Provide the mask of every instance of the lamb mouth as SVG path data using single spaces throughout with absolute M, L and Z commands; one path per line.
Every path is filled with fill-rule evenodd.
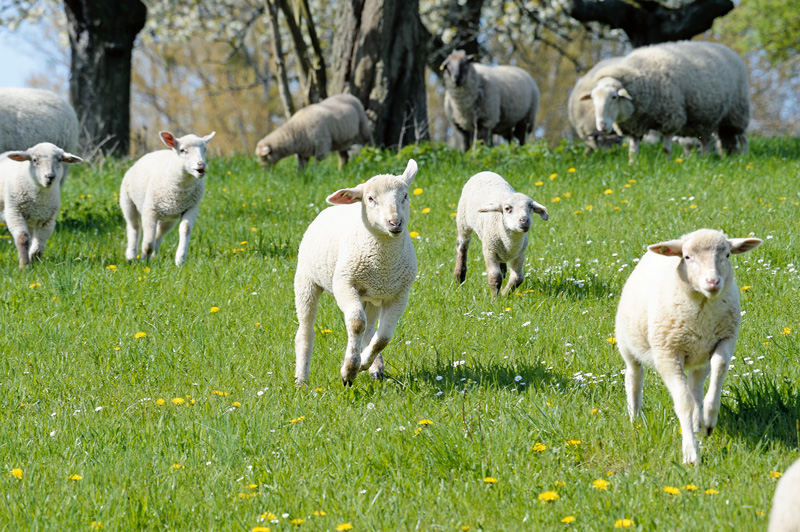
M 197 174 L 200 178 L 204 177 L 205 171 L 205 169 L 196 169 Z
M 403 230 L 403 228 L 401 227 L 394 227 L 389 229 L 388 228 L 389 233 L 393 235 L 397 235 L 401 233 Z

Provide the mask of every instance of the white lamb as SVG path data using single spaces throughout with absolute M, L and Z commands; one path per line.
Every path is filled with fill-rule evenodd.
M 364 144 L 373 142 L 369 121 L 361 101 L 355 96 L 348 94 L 340 94 L 328 98 L 316 104 L 312 104 L 296 112 L 286 123 L 267 135 L 258 142 L 255 152 L 264 165 L 274 164 L 283 158 L 293 154 L 297 154 L 300 170 L 304 169 L 309 159 L 313 157 L 318 161 L 324 159 L 332 150 L 338 153 L 340 170 L 349 160 L 348 149 L 354 144 L 359 143 Z
M 314 337 L 313 327 L 320 295 L 325 291 L 332 293 L 344 315 L 348 336 L 348 343 L 340 374 L 344 385 L 351 385 L 359 371 L 369 370 L 374 379 L 383 378 L 384 366 L 381 352 L 388 344 L 407 303 L 410 287 L 416 275 L 417 265 L 415 251 L 407 228 L 409 217 L 409 202 L 408 188 L 416 176 L 417 164 L 412 158 L 401 176 L 378 175 L 353 188 L 340 189 L 327 198 L 327 202 L 336 205 L 322 211 L 308 227 L 299 246 L 297 271 L 294 280 L 295 300 L 299 326 L 295 340 L 296 360 L 296 382 L 298 386 L 307 383 Z M 362 351 L 362 343 L 365 338 L 368 344 Z
M 615 131 L 630 136 L 629 159 L 632 163 L 638 151 L 641 139 L 651 129 L 658 131 L 670 140 L 674 135 L 700 138 L 709 152 L 716 132 L 724 152 L 747 151 L 745 131 L 749 122 L 748 76 L 745 64 L 735 52 L 723 44 L 697 41 L 682 41 L 648 46 L 636 49 L 616 63 L 602 68 L 595 73 L 596 82 L 591 92 L 583 95 L 584 99 L 592 99 L 595 109 L 597 130 L 605 132 Z
M 623 289 L 616 317 L 616 342 L 626 365 L 625 381 L 629 414 L 632 422 L 642 408 L 643 364 L 654 365 L 671 394 L 682 432 L 683 463 L 698 464 L 698 445 L 695 432 L 710 434 L 717 422 L 722 386 L 736 342 L 741 319 L 739 293 L 729 258 L 731 253 L 744 253 L 758 247 L 762 241 L 756 238 L 729 239 L 720 231 L 701 229 L 677 239 L 650 245 L 647 252 L 632 272 Z M 711 377 L 707 393 L 703 400 L 703 386 L 710 372 Z
M 507 262 L 512 267 L 508 282 L 501 294 L 506 295 L 523 282 L 525 253 L 528 243 L 528 233 L 535 214 L 548 221 L 547 209 L 522 193 L 518 193 L 498 174 L 491 172 L 481 172 L 471 177 L 463 187 L 457 210 L 457 254 L 454 274 L 457 281 L 461 283 L 465 282 L 467 267 L 467 253 L 474 231 L 482 243 L 482 248 L 488 276 L 488 281 L 493 297 L 499 293 L 507 270 Z
M 515 138 L 523 145 L 526 141 L 527 135 L 534 130 L 540 96 L 539 87 L 527 71 L 514 66 L 488 66 L 473 62 L 476 56 L 467 54 L 462 50 L 457 50 L 449 55 L 441 65 L 446 92 L 444 102 L 446 116 L 453 125 L 458 148 L 466 152 L 475 140 L 481 140 L 488 145 L 492 145 L 492 136 L 495 132 L 510 141 Z
M 122 182 L 120 194 L 120 203 L 126 222 L 127 241 L 126 260 L 135 260 L 137 246 L 142 233 L 141 259 L 147 259 L 158 252 L 162 239 L 179 221 L 179 242 L 174 263 L 179 266 L 185 263 L 188 252 L 189 239 L 199 211 L 200 202 L 204 192 L 206 166 L 206 146 L 216 133 L 214 132 L 202 138 L 191 134 L 176 139 L 170 132 L 162 131 L 160 135 L 163 142 L 172 149 L 157 151 L 144 155 L 127 171 Z
M 77 150 L 79 123 L 75 112 L 69 104 L 56 94 L 48 90 L 24 88 L 0 88 L 0 152 L 15 150 L 23 150 L 40 143 L 47 142 L 57 145 L 70 152 Z
M 66 169 L 63 163 L 81 163 L 81 158 L 66 152 L 54 144 L 48 143 L 40 143 L 24 151 L 12 151 L 0 155 L 0 209 L 18 250 L 19 267 L 23 268 L 30 264 L 32 259 L 40 257 L 49 238 L 52 234 L 60 207 L 60 189 Z
M 800 532 L 800 460 L 796 460 L 784 473 L 777 484 L 772 501 L 767 532 Z

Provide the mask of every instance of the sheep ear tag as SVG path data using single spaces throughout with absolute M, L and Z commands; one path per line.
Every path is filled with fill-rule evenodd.
M 356 188 L 349 189 L 340 189 L 326 198 L 326 200 L 329 204 L 336 205 L 346 205 L 355 203 L 361 201 L 362 197 L 361 191 Z

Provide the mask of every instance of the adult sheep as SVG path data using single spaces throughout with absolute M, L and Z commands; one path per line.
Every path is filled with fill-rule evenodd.
M 800 532 L 800 460 L 796 460 L 784 473 L 777 484 L 772 501 L 767 532 Z
M 458 148 L 466 152 L 475 140 L 480 140 L 492 146 L 492 135 L 496 133 L 510 141 L 514 138 L 524 145 L 528 134 L 534 130 L 540 95 L 538 85 L 525 70 L 512 66 L 488 66 L 476 63 L 474 55 L 468 55 L 462 50 L 457 50 L 446 58 L 440 68 L 443 72 L 445 91 L 444 107 L 447 118 L 453 125 Z
M 739 295 L 730 259 L 731 254 L 745 253 L 759 246 L 762 241 L 756 238 L 728 238 L 720 231 L 701 229 L 677 239 L 650 245 L 647 252 L 634 269 L 623 288 L 616 317 L 616 344 L 626 364 L 625 383 L 629 415 L 632 422 L 642 408 L 643 364 L 653 365 L 670 392 L 682 432 L 683 463 L 698 464 L 698 445 L 695 432 L 710 434 L 716 425 L 723 383 L 736 344 L 741 317 Z M 710 373 L 711 377 L 707 393 L 703 398 L 704 382 Z
M 698 137 L 707 146 L 712 142 L 712 135 L 716 133 L 726 154 L 746 150 L 746 138 L 744 134 L 749 122 L 749 103 L 747 73 L 744 61 L 733 51 L 723 44 L 694 41 L 683 41 L 653 45 L 636 49 L 618 62 L 600 69 L 595 75 L 597 80 L 591 91 L 584 94 L 582 99 L 591 99 L 595 108 L 596 128 L 604 133 L 613 131 L 630 136 L 629 159 L 632 163 L 638 151 L 641 139 L 651 129 L 658 131 L 668 138 L 675 136 Z
M 30 147 L 43 142 L 47 142 L 58 146 L 71 153 L 77 149 L 79 129 L 79 123 L 75 112 L 69 104 L 56 94 L 48 90 L 23 88 L 0 88 L 0 152 L 16 150 L 26 150 Z
M 296 382 L 298 386 L 307 383 L 314 337 L 314 323 L 319 299 L 323 291 L 331 292 L 344 315 L 348 338 L 347 350 L 340 372 L 343 385 L 351 385 L 359 371 L 368 370 L 374 379 L 383 378 L 384 366 L 381 353 L 388 344 L 407 303 L 409 292 L 417 270 L 416 256 L 408 229 L 410 204 L 408 188 L 417 174 L 417 164 L 412 158 L 401 176 L 383 174 L 375 176 L 355 187 L 341 189 L 328 196 L 327 202 L 334 205 L 322 211 L 308 227 L 299 246 L 297 267 L 294 283 L 296 309 L 299 325 L 295 340 L 296 362 Z M 368 344 L 361 350 L 364 340 Z
M 586 153 L 596 150 L 608 148 L 621 142 L 623 137 L 614 131 L 608 132 L 599 131 L 596 127 L 595 109 L 591 99 L 584 99 L 583 96 L 591 91 L 597 80 L 595 76 L 598 71 L 619 61 L 622 57 L 610 57 L 599 62 L 576 81 L 575 85 L 569 95 L 567 105 L 568 119 L 576 134 L 586 145 Z
M 323 160 L 332 150 L 339 154 L 339 169 L 349 161 L 348 149 L 355 143 L 365 144 L 374 142 L 366 113 L 362 104 L 357 97 L 347 94 L 340 94 L 328 98 L 318 103 L 309 105 L 298 111 L 284 124 L 260 140 L 256 147 L 255 153 L 264 165 L 274 164 L 283 158 L 293 154 L 297 155 L 300 170 L 304 169 L 309 159 L 313 157 L 318 161 Z

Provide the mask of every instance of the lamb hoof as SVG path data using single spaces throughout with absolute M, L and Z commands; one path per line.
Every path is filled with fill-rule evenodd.
M 370 371 L 370 376 L 373 380 L 378 381 L 382 381 L 384 378 L 385 374 L 383 370 L 384 369 L 380 369 L 382 370 Z
M 353 381 L 343 377 L 342 379 L 342 383 L 344 387 L 352 387 L 353 385 Z

